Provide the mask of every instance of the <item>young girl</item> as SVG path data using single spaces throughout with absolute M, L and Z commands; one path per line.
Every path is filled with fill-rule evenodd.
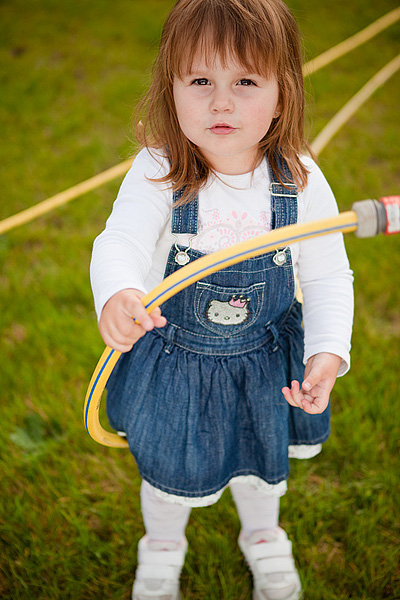
M 146 534 L 139 542 L 138 564 L 132 599 L 179 599 L 179 578 L 187 546 L 185 530 L 191 507 L 214 504 L 229 485 L 243 526 L 238 541 L 253 574 L 255 600 L 294 600 L 300 598 L 301 588 L 287 535 L 278 525 L 279 497 L 285 493 L 289 457 L 309 458 L 317 454 L 329 434 L 329 396 L 337 376 L 348 371 L 352 309 L 352 280 L 341 234 L 308 240 L 247 260 L 209 276 L 180 292 L 148 316 L 140 299 L 163 279 L 191 260 L 278 227 L 336 215 L 337 207 L 329 186 L 313 160 L 307 156 L 303 132 L 304 93 L 298 28 L 282 0 L 178 0 L 166 21 L 151 86 L 143 104 L 140 134 L 144 143 L 124 181 L 104 232 L 95 241 L 91 269 L 91 276 L 100 331 L 106 344 L 123 352 L 108 385 L 107 410 L 112 427 L 125 433 L 142 478 L 141 501 Z M 295 274 L 299 279 L 304 298 L 304 311 L 295 298 Z

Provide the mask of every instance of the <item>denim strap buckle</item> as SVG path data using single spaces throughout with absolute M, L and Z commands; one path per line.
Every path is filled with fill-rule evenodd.
M 275 182 L 271 182 L 269 186 L 269 189 L 271 196 L 281 196 L 297 198 L 297 193 L 289 193 L 290 189 L 286 190 L 286 188 L 291 188 L 297 191 L 297 187 L 296 184 L 290 183 L 285 183 L 285 185 Z M 277 192 L 274 192 L 274 187 L 272 186 L 277 186 L 281 189 Z
M 197 233 L 191 236 L 188 243 L 188 247 L 183 250 L 180 249 L 178 245 L 178 237 L 171 229 L 170 234 L 175 240 L 174 246 L 177 252 L 174 258 L 174 260 L 179 266 L 183 266 L 190 262 L 190 257 L 188 253 L 191 249 L 193 240 L 197 237 Z

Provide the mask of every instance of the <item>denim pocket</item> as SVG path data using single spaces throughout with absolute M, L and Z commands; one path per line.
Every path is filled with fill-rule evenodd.
M 202 282 L 198 282 L 195 289 L 194 300 L 194 309 L 196 320 L 205 328 L 224 337 L 229 337 L 240 334 L 254 324 L 259 316 L 264 303 L 265 282 L 257 283 L 247 287 L 224 287 Z

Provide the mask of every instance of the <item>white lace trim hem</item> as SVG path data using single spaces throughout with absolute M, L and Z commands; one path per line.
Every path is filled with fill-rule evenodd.
M 194 508 L 210 506 L 218 501 L 227 487 L 232 483 L 243 483 L 251 486 L 267 495 L 281 497 L 287 492 L 287 481 L 282 481 L 277 484 L 270 484 L 262 479 L 254 475 L 245 475 L 232 478 L 227 485 L 216 493 L 200 497 L 187 497 L 171 494 L 151 486 L 156 496 L 170 503 L 177 504 Z M 314 457 L 321 452 L 322 444 L 315 445 L 301 445 L 289 446 L 289 458 L 305 459 Z
M 258 477 L 253 475 L 247 475 L 245 476 L 238 476 L 231 479 L 227 485 L 216 493 L 200 497 L 187 497 L 179 496 L 162 491 L 152 486 L 156 496 L 168 502 L 190 507 L 204 507 L 209 506 L 217 502 L 220 498 L 225 490 L 230 484 L 235 482 L 248 484 L 259 490 L 263 490 L 266 494 L 280 497 L 285 494 L 287 487 L 286 481 L 282 481 L 277 484 L 270 484 Z
M 310 445 L 302 444 L 304 445 L 289 445 L 289 458 L 303 459 L 307 459 L 312 458 L 321 452 L 322 448 L 322 444 Z

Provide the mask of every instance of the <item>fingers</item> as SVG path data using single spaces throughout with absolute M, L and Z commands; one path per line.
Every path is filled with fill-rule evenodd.
M 135 324 L 131 318 L 120 319 L 114 321 L 110 321 L 99 325 L 100 332 L 105 343 L 109 346 L 121 352 L 128 352 L 139 339 L 145 335 L 146 331 L 139 325 Z
M 282 392 L 285 398 L 290 405 L 296 407 L 302 408 L 301 399 L 302 401 L 303 396 L 300 391 L 299 381 L 291 381 L 291 388 L 287 387 L 282 388 Z
M 107 302 L 103 309 L 99 323 L 99 329 L 105 343 L 109 346 L 121 352 L 128 352 L 138 340 L 155 327 L 162 327 L 166 325 L 166 319 L 161 315 L 161 311 L 159 307 L 155 308 L 149 315 L 142 302 L 144 294 L 137 290 L 128 289 L 117 293 Z
M 311 402 L 306 399 L 303 402 L 303 410 L 309 414 L 319 414 L 323 412 L 326 408 L 328 404 L 329 400 L 329 396 L 325 402 L 325 398 L 316 398 Z
M 310 387 L 309 393 L 304 390 L 304 382 L 301 388 L 298 381 L 295 380 L 291 382 L 291 387 L 286 387 L 282 388 L 282 392 L 286 400 L 291 406 L 300 408 L 310 414 L 318 414 L 323 412 L 327 406 L 329 401 L 329 395 L 322 392 L 316 387 L 314 388 Z
M 161 313 L 161 309 L 157 307 L 149 314 L 143 304 L 140 297 L 136 296 L 131 298 L 125 307 L 126 311 L 126 315 L 131 317 L 137 325 L 141 326 L 145 332 L 150 331 L 155 327 L 164 327 L 167 321 Z
M 135 304 L 129 312 L 132 316 L 131 317 L 132 322 L 143 330 L 143 334 L 155 328 L 153 327 L 159 328 L 163 327 L 167 324 L 166 318 L 162 316 L 160 308 L 158 307 L 149 314 L 146 310 L 141 302 L 139 304 Z
M 324 375 L 321 369 L 317 367 L 311 369 L 310 373 L 306 376 L 302 384 L 302 389 L 305 394 L 308 393 L 319 384 Z
M 341 360 L 339 356 L 329 353 L 319 353 L 309 358 L 305 368 L 304 379 L 301 388 L 298 381 L 292 381 L 289 387 L 282 388 L 282 392 L 286 400 L 291 406 L 298 407 L 310 414 L 321 414 L 328 406 L 330 394 L 336 379 Z
M 301 389 L 298 381 L 295 380 L 291 382 L 291 387 L 286 387 L 282 388 L 282 392 L 285 398 L 290 405 L 301 408 L 305 408 L 303 407 L 304 402 L 311 402 L 315 399 L 309 394 L 304 394 Z
M 150 314 L 151 319 L 153 320 L 154 326 L 155 327 L 160 328 L 158 327 L 163 327 L 165 326 L 167 322 L 166 317 L 162 316 L 161 311 L 159 307 L 155 308 Z
M 123 308 L 124 315 L 134 320 L 137 325 L 138 326 L 142 327 L 145 332 L 150 331 L 154 328 L 154 324 L 153 320 L 146 310 L 141 300 L 140 294 L 131 294 L 124 299 Z

